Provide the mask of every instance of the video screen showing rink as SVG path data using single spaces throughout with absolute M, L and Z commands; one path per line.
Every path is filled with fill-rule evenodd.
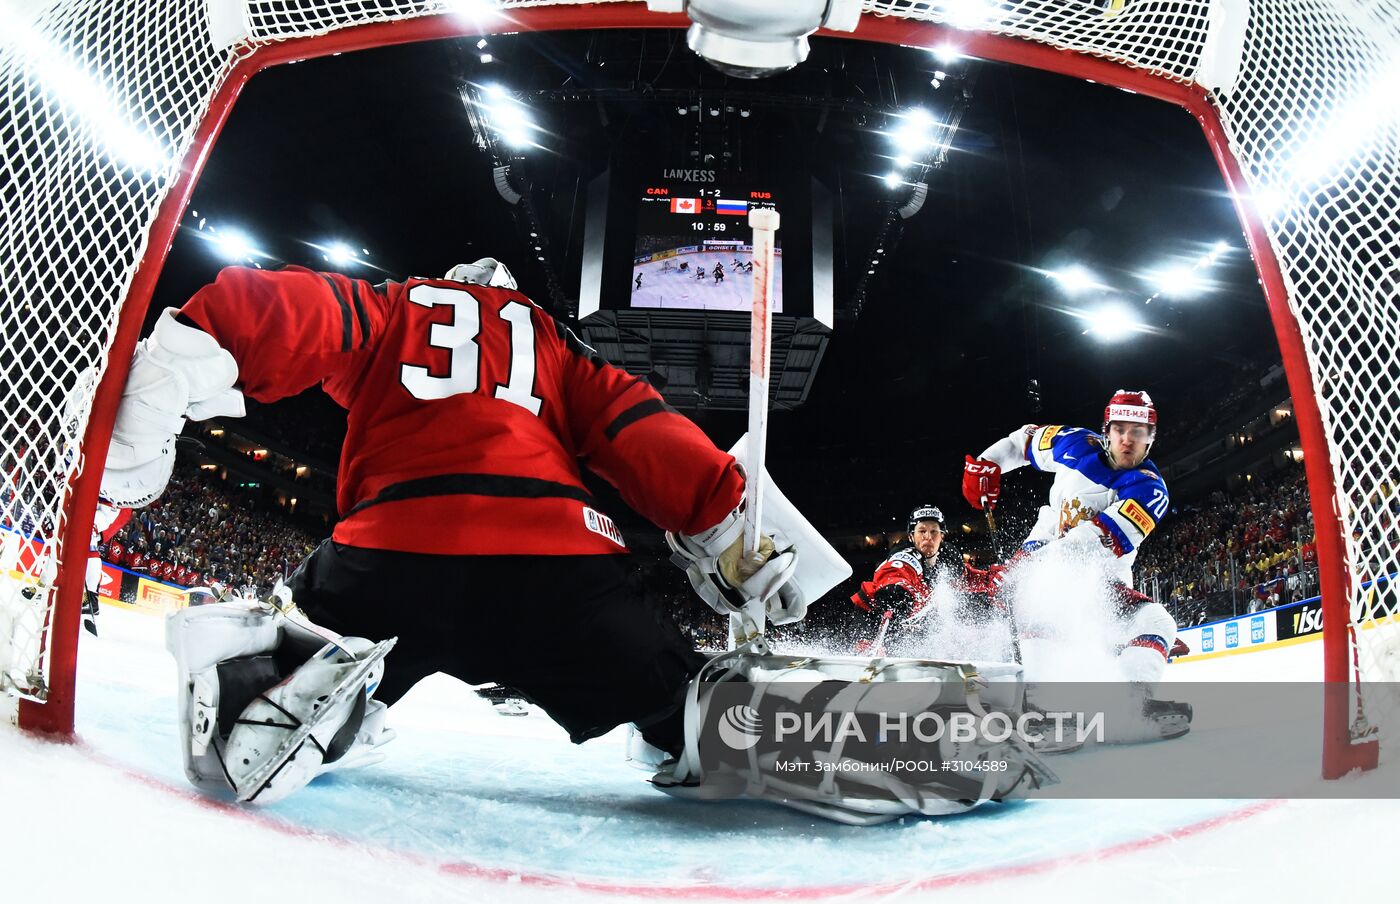
M 743 243 L 707 242 L 703 245 L 690 244 L 670 248 L 634 261 L 632 272 L 632 308 L 644 308 L 747 312 L 752 306 L 754 275 L 751 246 Z M 782 258 L 780 249 L 775 249 L 773 272 L 773 312 L 782 313 Z

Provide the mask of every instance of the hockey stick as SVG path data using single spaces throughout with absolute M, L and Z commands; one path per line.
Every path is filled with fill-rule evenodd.
M 1013 608 L 1013 602 L 1008 598 L 1005 602 L 1005 609 L 1010 635 L 1010 647 L 1014 662 L 1022 665 L 1022 657 L 1018 627 Z M 988 497 L 984 494 L 980 498 L 989 534 L 995 534 L 998 529 L 991 510 L 988 506 Z M 995 542 L 992 549 L 995 555 Z
M 879 629 L 876 636 L 872 642 L 870 649 L 871 655 L 875 657 L 879 657 L 884 655 L 883 645 L 893 616 L 892 610 L 886 610 Z
M 743 462 L 746 474 L 743 532 L 743 554 L 751 562 L 758 562 L 762 507 L 762 492 L 768 415 L 771 336 L 772 267 L 774 262 L 774 233 L 779 228 L 780 216 L 775 209 L 757 208 L 749 211 L 748 221 L 752 231 L 753 262 L 755 266 L 752 302 L 747 446 Z M 745 612 L 730 616 L 730 648 L 763 633 L 766 617 L 763 601 L 754 601 L 745 606 Z

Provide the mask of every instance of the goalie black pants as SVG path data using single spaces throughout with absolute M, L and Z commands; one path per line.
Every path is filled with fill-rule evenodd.
M 682 699 L 689 680 L 707 661 L 685 638 L 669 613 L 649 599 L 625 556 L 447 556 L 358 548 L 326 540 L 302 563 L 290 581 L 296 603 L 312 621 L 340 634 L 379 640 L 398 637 L 374 697 L 391 705 L 423 678 L 440 671 L 470 684 L 500 683 L 516 689 L 568 731 L 574 744 L 602 735 L 621 724 L 636 722 L 649 743 L 676 754 L 682 742 Z

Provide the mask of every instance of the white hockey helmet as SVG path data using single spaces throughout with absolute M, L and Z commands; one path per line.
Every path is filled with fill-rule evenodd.
M 486 257 L 469 264 L 460 264 L 453 267 L 445 274 L 445 279 L 469 284 L 518 290 L 518 286 L 513 276 L 504 264 L 493 258 Z

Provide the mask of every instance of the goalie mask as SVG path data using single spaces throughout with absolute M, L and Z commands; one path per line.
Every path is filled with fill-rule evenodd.
M 444 278 L 453 281 L 485 286 L 518 290 L 518 286 L 512 275 L 505 265 L 493 258 L 486 257 L 469 264 L 460 264 L 453 267 L 446 273 Z

